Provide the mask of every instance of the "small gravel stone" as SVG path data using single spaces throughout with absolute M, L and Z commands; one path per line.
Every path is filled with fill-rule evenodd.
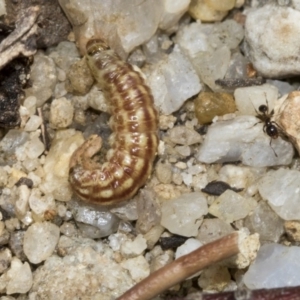
M 7 284 L 6 287 L 6 292 L 8 295 L 18 293 L 24 294 L 28 292 L 29 291 L 31 287 L 33 282 L 32 273 L 29 265 L 28 262 L 22 263 L 18 258 L 14 257 L 13 257 L 11 262 L 11 266 L 10 268 L 5 275 L 6 275 Z
M 42 123 L 42 121 L 41 117 L 34 115 L 32 115 L 26 124 L 24 128 L 25 131 L 35 131 L 39 128 Z
M 144 234 L 144 238 L 145 238 L 147 243 L 147 247 L 148 249 L 152 249 L 158 241 L 159 240 L 161 236 L 164 231 L 164 227 L 159 224 L 154 226 L 148 231 L 148 232 Z
M 160 115 L 159 118 L 159 128 L 162 130 L 167 130 L 174 127 L 174 125 L 177 119 L 175 116 L 171 115 Z
M 136 229 L 142 233 L 147 233 L 153 226 L 161 224 L 160 223 L 160 206 L 157 200 L 157 196 L 152 189 L 148 189 L 146 188 L 141 190 L 137 198 L 136 207 L 137 205 L 137 220 Z
M 291 240 L 295 242 L 299 242 L 300 240 L 300 221 L 286 221 L 284 224 L 284 228 L 286 233 Z
M 134 65 L 135 65 L 140 68 L 145 64 L 146 59 L 145 55 L 141 49 L 140 48 L 136 48 L 138 49 L 133 50 L 129 56 L 127 61 L 131 64 Z
M 202 136 L 194 130 L 184 126 L 177 126 L 169 130 L 169 136 L 170 141 L 176 144 L 185 145 L 190 145 L 198 143 L 201 143 L 203 140 Z
M 10 218 L 6 220 L 5 221 L 5 227 L 6 227 L 8 231 L 12 232 L 16 230 L 19 230 L 20 228 L 20 223 L 19 219 L 15 218 Z
M 37 98 L 34 96 L 30 96 L 26 98 L 23 103 L 23 106 L 26 107 L 30 114 L 31 115 L 35 114 L 36 110 L 36 108 Z
M 165 60 L 161 60 L 158 64 L 154 65 L 151 73 L 148 77 L 148 83 L 153 93 L 155 104 L 163 114 L 167 115 L 179 109 L 186 100 L 199 92 L 202 87 L 199 79 L 193 66 L 185 55 L 181 52 L 179 48 L 175 46 L 173 52 L 167 56 Z
M 79 48 L 83 52 L 87 40 L 94 36 L 111 41 L 110 45 L 112 49 L 115 49 L 119 55 L 130 52 L 138 46 L 148 41 L 157 30 L 164 10 L 163 2 L 155 2 L 147 0 L 139 4 L 138 10 L 135 2 L 127 1 L 119 1 L 117 2 L 95 3 L 91 2 L 83 7 L 78 3 L 74 3 L 70 8 L 69 1 L 64 1 L 60 3 L 63 9 L 74 27 L 74 31 Z M 126 11 L 126 15 L 131 17 L 124 17 L 124 11 Z M 99 24 L 98 20 L 103 20 Z
M 160 269 L 170 263 L 174 260 L 174 255 L 173 251 L 169 250 L 162 252 L 160 247 L 155 247 L 152 252 L 154 257 L 152 259 L 150 267 L 151 271 L 151 273 L 155 271 Z
M 171 183 L 172 177 L 172 167 L 170 163 L 166 162 L 159 161 L 156 165 L 155 169 L 156 175 L 158 179 L 161 183 Z
M 262 246 L 258 252 L 256 259 L 245 274 L 243 278 L 244 284 L 250 289 L 259 289 L 263 288 L 267 289 L 283 287 L 296 286 L 300 285 L 300 278 L 298 275 L 300 271 L 300 266 L 298 258 L 300 254 L 300 248 L 296 246 L 287 247 L 282 245 L 272 243 L 274 244 L 267 244 Z
M 234 93 L 235 103 L 236 101 L 236 106 L 240 114 L 245 115 L 252 115 L 256 116 L 260 105 L 267 105 L 269 108 L 269 112 L 271 112 L 275 105 L 276 101 L 278 97 L 278 90 L 275 86 L 268 84 L 264 84 L 260 86 L 242 87 L 235 89 Z
M 48 258 L 35 272 L 34 280 L 32 288 L 29 294 L 29 298 L 52 299 L 57 299 L 58 294 L 60 300 L 79 299 L 95 299 L 108 300 L 115 299 L 131 287 L 134 283 L 127 270 L 121 267 L 114 259 L 113 253 L 109 246 L 100 241 L 95 241 L 90 239 L 76 238 L 70 238 L 62 236 L 59 242 L 61 246 L 66 245 L 60 251 L 65 254 L 63 258 L 54 255 Z
M 25 152 L 26 153 L 28 158 L 31 159 L 35 159 L 39 157 L 45 150 L 45 146 L 38 137 L 35 137 L 26 143 Z
M 29 205 L 32 211 L 36 214 L 40 216 L 42 216 L 45 212 L 54 208 L 55 207 L 54 198 L 51 194 L 49 194 L 42 196 L 42 195 L 41 191 L 37 188 L 36 188 L 32 190 L 28 200 L 29 200 Z
M 191 155 L 191 148 L 188 146 L 177 146 L 174 148 L 177 152 L 178 153 L 183 156 L 186 157 Z
M 0 167 L 0 187 L 5 187 L 7 185 L 8 177 L 7 171 L 2 167 Z
M 10 236 L 10 234 L 7 230 L 3 230 L 1 233 L 0 238 L 0 246 L 4 246 L 4 245 L 8 244 Z
M 18 189 L 19 196 L 18 199 L 15 204 L 15 208 L 17 213 L 21 215 L 19 216 L 24 216 L 28 209 L 28 204 L 30 193 L 30 192 L 29 188 L 25 185 L 21 185 Z
M 194 101 L 195 103 L 195 113 L 199 123 L 202 124 L 213 122 L 212 121 L 215 116 L 221 116 L 227 114 L 236 112 L 236 108 L 234 100 L 231 94 L 225 93 L 221 93 L 201 92 Z
M 121 246 L 121 252 L 123 256 L 127 258 L 131 257 L 135 257 L 140 255 L 141 254 L 146 250 L 147 246 L 147 244 L 145 238 L 144 239 L 143 235 L 139 234 L 133 241 L 130 240 L 126 240 Z
M 84 102 L 83 107 L 86 102 L 89 106 L 90 107 L 94 109 L 99 111 L 108 112 L 108 106 L 106 100 L 102 91 L 98 89 L 96 85 L 94 85 L 86 97 L 81 97 L 81 101 Z M 80 97 L 76 97 L 79 99 L 80 99 Z
M 66 41 L 64 41 L 59 43 L 56 47 L 50 48 L 48 52 L 49 56 L 50 57 L 51 57 L 57 66 L 66 73 L 67 73 L 69 69 L 73 63 L 79 60 L 79 53 L 75 43 Z
M 295 54 L 300 46 L 300 42 L 297 38 L 300 26 L 298 21 L 300 17 L 300 11 L 294 9 L 290 7 L 273 5 L 266 5 L 248 13 L 245 25 L 245 35 L 247 43 L 247 50 L 251 60 L 256 70 L 266 77 L 273 78 L 286 76 L 299 75 L 299 62 Z M 277 42 L 281 40 L 281 44 Z
M 226 11 L 218 11 L 208 5 L 205 0 L 191 0 L 191 3 L 189 7 L 189 12 L 192 17 L 199 20 L 207 22 L 211 22 L 220 21 L 226 16 L 228 12 Z
M 196 193 L 184 194 L 176 199 L 165 201 L 163 202 L 161 210 L 162 211 L 161 224 L 163 226 L 173 233 L 188 237 L 195 236 L 197 235 L 199 226 L 200 226 L 203 220 L 203 216 L 207 214 L 208 211 L 206 198 L 204 196 L 201 192 L 194 192 Z
M 244 226 L 245 226 L 249 229 L 251 233 L 258 233 L 260 238 L 260 242 L 278 242 L 281 236 L 284 232 L 283 223 L 284 223 L 282 219 L 278 217 L 278 216 L 270 207 L 265 201 L 260 201 L 258 205 L 254 210 L 252 214 L 245 218 L 244 222 Z
M 72 194 L 68 181 L 69 167 L 69 161 L 72 154 L 83 142 L 84 140 L 82 133 L 76 132 L 73 130 L 64 130 L 57 133 L 55 138 L 52 140 L 51 147 L 46 158 L 44 163 L 43 170 L 45 174 L 43 182 L 39 185 L 39 189 L 46 194 L 55 194 L 55 199 L 62 201 L 70 201 Z
M 219 196 L 227 190 L 232 190 L 235 192 L 239 192 L 243 190 L 244 189 L 237 189 L 233 188 L 228 184 L 222 181 L 214 181 L 209 183 L 208 183 L 205 188 L 201 189 L 201 191 L 206 193 L 210 195 L 214 195 Z
M 236 4 L 236 0 L 226 0 L 219 2 L 221 1 L 215 0 L 206 0 L 207 5 L 213 8 L 218 11 L 228 11 L 232 9 L 235 5 Z
M 258 191 L 257 182 L 266 172 L 265 168 L 254 168 L 245 166 L 228 164 L 222 167 L 219 172 L 219 179 L 227 183 L 232 187 L 235 192 L 238 192 L 238 190 L 245 189 L 248 187 L 247 192 L 250 196 L 255 195 L 248 192 L 249 188 L 254 190 L 256 194 Z
M 42 106 L 52 95 L 55 85 L 57 81 L 56 73 L 56 69 L 54 61 L 48 56 L 47 56 L 42 52 L 38 52 L 35 56 L 34 62 L 31 68 L 30 78 L 33 83 L 32 87 L 25 90 L 26 94 L 26 97 L 33 96 L 37 99 L 37 104 L 36 102 L 37 107 Z
M 209 213 L 219 218 L 227 223 L 231 223 L 234 221 L 245 218 L 256 206 L 257 204 L 255 200 L 251 198 L 247 199 L 236 193 L 230 190 L 226 190 L 222 195 L 217 198 L 209 208 Z
M 91 233 L 93 232 L 93 238 L 100 238 L 108 236 L 116 231 L 119 223 L 119 219 L 113 214 L 105 208 L 100 207 L 97 211 L 93 208 L 82 204 L 82 205 L 75 207 L 74 217 L 84 236 L 91 237 Z M 89 226 L 83 226 L 85 225 L 91 225 Z
M 139 216 L 138 212 L 137 201 L 136 202 L 135 199 L 128 202 L 121 206 L 117 206 L 111 209 L 110 212 L 114 214 L 119 218 L 122 220 L 127 221 L 132 221 L 137 220 Z
M 279 113 L 278 121 L 284 132 L 291 140 L 300 154 L 300 123 L 298 118 L 300 109 L 300 91 L 295 91 L 290 93 L 279 108 Z
M 220 292 L 224 290 L 224 289 L 231 281 L 231 276 L 227 268 L 225 267 L 220 266 L 216 265 L 213 265 L 203 270 L 198 281 L 198 285 L 205 291 L 216 291 Z
M 82 95 L 85 95 L 90 89 L 94 81 L 90 70 L 86 62 L 85 58 L 84 58 L 79 61 L 77 61 L 73 64 L 71 66 L 67 74 L 68 80 L 69 80 L 69 84 L 67 87 L 67 91 L 71 93 Z
M 300 212 L 298 208 L 299 196 L 300 184 L 299 180 L 300 176 L 300 172 L 295 170 L 283 169 L 279 169 L 275 171 L 271 170 L 265 175 L 262 178 L 258 183 L 259 192 L 264 199 L 268 200 L 269 204 L 272 208 L 282 219 L 287 220 L 300 220 Z
M 55 87 L 54 93 L 53 97 L 59 99 L 57 98 L 61 98 L 65 96 L 68 92 L 65 86 L 66 85 L 65 82 L 59 82 Z
M 59 227 L 49 222 L 37 222 L 30 226 L 25 233 L 24 238 L 24 251 L 27 257 L 31 263 L 37 264 L 45 260 L 51 256 L 58 242 L 59 238 Z
M 144 256 L 140 255 L 139 256 L 132 258 L 126 260 L 121 263 L 121 265 L 124 269 L 128 270 L 132 279 L 136 282 L 138 282 L 145 278 L 150 274 L 150 270 L 149 265 Z
M 60 232 L 66 236 L 70 237 L 75 236 L 76 236 L 77 232 L 77 230 L 74 224 L 68 222 L 64 222 L 60 227 Z
M 205 244 L 213 241 L 229 234 L 233 232 L 234 231 L 232 227 L 231 226 L 220 219 L 216 218 L 212 218 L 214 219 L 204 219 L 204 220 L 199 229 L 198 233 L 197 238 L 201 243 Z
M 164 13 L 161 20 L 159 25 L 160 29 L 165 30 L 169 29 L 176 25 L 178 21 L 181 17 L 188 9 L 190 2 L 190 0 L 184 0 L 176 2 L 171 0 L 165 0 L 164 3 Z
M 25 261 L 27 258 L 24 252 L 23 247 L 23 243 L 24 239 L 25 231 L 21 230 L 20 231 L 12 232 L 10 236 L 9 243 L 10 248 L 15 256 L 19 258 L 20 260 Z
M 28 133 L 23 131 L 24 130 L 13 129 L 11 130 L 9 130 L 7 134 L 3 137 L 0 143 L 0 147 L 3 152 L 6 152 L 11 153 L 15 152 L 16 148 L 20 147 L 20 146 L 25 144 L 29 139 L 29 135 Z
M 7 248 L 2 248 L 0 252 L 0 274 L 1 274 L 10 266 L 12 258 L 12 254 L 10 250 Z
M 72 105 L 70 101 L 65 98 L 59 98 L 61 99 L 56 99 L 52 101 L 50 111 L 50 118 L 49 120 L 52 126 L 52 127 L 57 128 L 59 129 L 68 127 L 72 122 L 74 111 L 73 105 Z
M 214 82 L 217 80 L 224 77 L 227 72 L 230 62 L 231 53 L 229 47 L 226 45 L 224 45 L 219 47 L 215 50 L 211 52 L 198 52 L 194 59 L 192 61 L 194 67 L 201 80 L 213 90 L 217 92 L 221 88 Z

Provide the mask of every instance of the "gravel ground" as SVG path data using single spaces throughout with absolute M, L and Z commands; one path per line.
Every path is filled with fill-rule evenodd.
M 182 1 L 152 0 L 76 1 L 60 0 L 47 3 L 24 1 L 18 8 L 7 0 L 3 25 L 5 37 L 0 46 L 1 83 L 0 88 L 0 122 L 1 130 L 0 153 L 0 292 L 3 299 L 115 299 L 152 273 L 188 253 L 219 238 L 238 232 L 243 232 L 258 239 L 249 259 L 238 257 L 211 265 L 152 299 L 173 299 L 197 292 L 214 292 L 300 286 L 299 268 L 300 216 L 300 176 L 298 111 L 300 102 L 299 59 L 300 1 L 186 0 Z M 155 107 L 158 113 L 158 147 L 151 174 L 145 183 L 134 180 L 142 187 L 129 200 L 102 206 L 78 198 L 69 184 L 69 166 L 72 155 L 92 134 L 102 136 L 102 151 L 96 155 L 99 164 L 105 163 L 113 138 L 119 132 L 114 127 L 117 117 L 109 122 L 110 116 L 122 112 L 122 106 L 105 98 L 86 61 L 86 42 L 92 38 L 103 38 L 119 56 L 120 65 L 127 61 L 143 76 L 155 100 L 141 104 L 146 113 Z M 143 157 L 143 164 L 150 164 L 149 157 Z M 134 119 L 143 120 L 135 110 Z M 0 12 L 5 10 L 0 0 Z M 131 151 L 132 139 L 127 147 Z

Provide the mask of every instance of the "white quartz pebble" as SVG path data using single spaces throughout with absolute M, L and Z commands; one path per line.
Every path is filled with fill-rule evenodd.
M 250 12 L 247 16 L 245 26 L 245 35 L 247 43 L 246 49 L 248 50 L 251 62 L 252 62 L 256 70 L 260 72 L 263 76 L 270 77 L 279 77 L 296 75 L 300 75 L 300 63 L 297 55 L 295 55 L 300 47 L 300 41 L 298 37 L 300 29 L 299 18 L 300 20 L 300 11 L 299 11 L 287 6 L 270 5 L 266 5 Z
M 132 258 L 130 258 L 122 262 L 121 265 L 124 269 L 128 270 L 132 278 L 135 282 L 139 282 L 150 274 L 150 270 L 149 265 L 147 261 L 144 256 L 140 255 L 139 256 Z
M 150 75 L 149 76 L 147 81 L 152 91 L 156 107 L 164 114 L 170 114 L 175 111 L 178 110 L 187 99 L 200 92 L 202 86 L 194 68 L 187 57 L 180 51 L 179 47 L 175 46 L 173 52 L 164 59 L 160 61 L 154 66 Z
M 258 186 L 259 192 L 264 199 L 268 200 L 269 204 L 273 209 L 282 219 L 287 220 L 300 220 L 300 210 L 299 206 L 300 192 L 300 172 L 295 170 L 279 169 L 275 171 L 271 170 L 259 181 Z
M 51 256 L 57 244 L 59 237 L 60 232 L 59 227 L 49 222 L 37 222 L 30 226 L 25 233 L 24 239 L 24 243 L 23 248 L 24 248 L 24 252 L 31 263 L 37 264 L 45 260 Z
M 40 137 L 35 137 L 30 140 L 30 141 L 26 143 L 26 150 L 25 150 L 28 157 L 28 158 L 33 159 L 37 158 L 44 152 L 45 148 L 45 146 L 39 138 Z
M 172 233 L 181 235 L 189 237 L 197 235 L 199 226 L 200 226 L 203 220 L 203 216 L 207 214 L 208 210 L 207 201 L 203 193 L 199 192 L 193 192 L 195 193 L 183 194 L 178 198 L 171 200 L 167 200 L 163 202 L 162 207 L 162 214 L 161 225 L 168 229 Z
M 42 123 L 42 121 L 41 117 L 40 117 L 36 115 L 32 115 L 26 124 L 24 128 L 25 131 L 33 131 L 37 130 Z
M 191 238 L 187 240 L 186 239 L 185 243 L 180 246 L 176 249 L 175 255 L 175 259 L 176 259 L 184 255 L 188 254 L 193 251 L 197 249 L 203 245 L 199 240 L 192 238 Z
M 137 256 L 143 253 L 144 249 L 145 251 L 147 247 L 146 239 L 140 234 L 132 241 L 130 240 L 126 240 L 121 246 L 121 252 L 123 256 L 128 257 L 132 257 Z
M 87 40 L 94 36 L 107 40 L 112 48 L 116 50 L 119 54 L 128 53 L 138 46 L 151 38 L 158 28 L 163 12 L 163 1 L 144 0 L 140 2 L 129 0 L 124 0 L 92 1 L 86 2 L 65 0 L 59 0 L 60 4 L 74 27 L 74 31 L 80 50 L 84 49 Z
M 163 0 L 164 9 L 164 13 L 160 22 L 159 27 L 163 30 L 169 29 L 170 28 L 176 24 L 180 18 L 188 9 L 190 2 L 190 0 L 182 0 L 178 1 L 170 0 Z
M 74 211 L 75 211 L 74 218 L 76 222 L 84 236 L 94 238 L 100 238 L 108 236 L 117 230 L 118 224 L 119 224 L 119 220 L 116 215 L 112 213 L 104 207 L 100 207 L 96 211 L 95 208 L 89 206 L 82 203 L 79 207 L 75 206 Z
M 43 105 L 52 95 L 55 86 L 57 81 L 56 69 L 54 61 L 50 57 L 45 55 L 42 51 L 38 51 L 34 57 L 34 61 L 31 67 L 30 78 L 33 83 L 32 86 L 26 89 L 26 96 L 34 96 L 37 100 L 36 106 L 39 107 Z
M 238 110 L 240 114 L 245 115 L 252 115 L 256 116 L 259 112 L 259 105 L 267 105 L 270 113 L 274 109 L 275 103 L 278 97 L 278 89 L 274 86 L 270 84 L 262 84 L 264 85 L 247 87 L 242 87 L 235 89 L 234 94 L 235 102 Z
M 231 223 L 234 221 L 245 218 L 256 206 L 257 204 L 255 200 L 251 198 L 245 198 L 231 190 L 226 190 L 223 194 L 216 199 L 209 208 L 209 213 L 217 217 L 227 223 Z
M 254 167 L 258 167 L 282 165 L 287 165 L 291 163 L 294 153 L 292 145 L 280 137 L 276 139 L 273 139 L 271 145 L 270 144 L 271 139 L 263 130 L 263 124 L 258 119 L 253 116 L 240 116 L 231 120 L 216 122 L 210 126 L 204 140 L 196 157 L 201 162 L 207 163 L 224 162 L 229 162 L 242 161 L 243 164 Z
M 29 265 L 28 262 L 24 262 L 24 265 L 21 260 L 16 257 L 13 257 L 11 262 L 11 266 L 6 275 L 7 284 L 6 287 L 6 292 L 8 295 L 18 293 L 24 294 L 28 292 L 30 289 L 32 285 L 32 273 Z
M 296 286 L 300 286 L 300 265 L 299 261 L 300 251 L 300 247 L 294 246 L 289 247 L 278 244 L 265 244 L 259 249 L 256 259 L 245 274 L 242 280 L 249 289 L 267 289 L 283 287 Z

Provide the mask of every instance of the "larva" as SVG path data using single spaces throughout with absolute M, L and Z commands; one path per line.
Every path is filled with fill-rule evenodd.
M 153 97 L 142 76 L 129 64 L 121 60 L 118 55 L 101 40 L 90 40 L 86 45 L 87 52 L 86 56 L 88 64 L 94 77 L 102 89 L 109 106 L 110 117 L 110 126 L 113 132 L 109 139 L 110 147 L 106 157 L 107 161 L 101 165 L 92 158 L 101 148 L 102 140 L 99 136 L 93 135 L 85 141 L 83 145 L 76 150 L 72 156 L 70 162 L 69 180 L 76 194 L 84 201 L 102 205 L 109 205 L 130 199 L 146 181 L 150 174 L 157 150 L 158 142 L 157 130 L 158 124 L 158 115 L 153 102 Z

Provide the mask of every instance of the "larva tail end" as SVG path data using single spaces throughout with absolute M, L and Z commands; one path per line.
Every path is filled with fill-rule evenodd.
M 87 54 L 91 56 L 98 52 L 109 49 L 109 47 L 103 40 L 99 39 L 92 39 L 88 41 L 86 45 L 86 50 Z

